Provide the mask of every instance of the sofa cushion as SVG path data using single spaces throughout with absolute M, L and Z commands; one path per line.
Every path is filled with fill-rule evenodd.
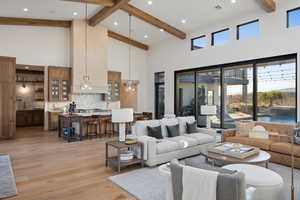
M 197 133 L 198 132 L 197 129 L 197 122 L 195 121 L 192 123 L 188 123 L 187 121 L 186 126 L 186 132 L 189 134 L 193 133 Z
M 170 152 L 175 151 L 180 149 L 180 147 L 178 143 L 170 141 L 166 139 L 163 139 L 158 142 L 156 146 L 157 154 L 167 153 Z
M 189 116 L 187 117 L 177 117 L 178 123 L 179 121 L 180 130 L 180 134 L 183 135 L 187 133 L 186 123 L 191 123 L 195 122 L 195 117 L 193 116 Z
M 147 126 L 148 134 L 148 136 L 153 137 L 157 139 L 163 139 L 161 128 L 161 126 L 153 127 Z
M 168 137 L 175 137 L 180 135 L 179 130 L 179 124 L 172 126 L 166 126 L 167 128 L 168 133 Z
M 194 133 L 190 134 L 187 134 L 184 136 L 189 137 L 196 139 L 198 142 L 198 144 L 204 144 L 214 142 L 214 137 L 210 135 L 201 133 Z
M 147 126 L 154 127 L 160 126 L 161 125 L 160 120 L 149 120 L 145 121 L 136 121 L 134 128 L 135 126 L 135 132 L 136 136 L 148 136 L 148 133 Z
M 273 142 L 272 140 L 264 139 L 251 138 L 240 136 L 237 136 L 233 137 L 226 137 L 225 140 L 227 142 L 239 143 L 247 145 L 249 145 L 260 148 L 260 149 L 267 150 L 267 151 L 270 150 L 270 146 Z
M 291 150 L 292 144 L 290 143 L 275 143 L 271 144 L 270 150 L 274 152 L 280 153 L 282 154 L 291 155 Z M 295 156 L 300 157 L 300 146 L 298 145 L 294 145 L 294 152 Z
M 181 150 L 182 149 L 186 148 L 200 144 L 201 143 L 197 140 L 193 138 L 185 136 L 179 136 L 175 137 L 166 139 L 173 142 L 175 142 L 180 145 Z
M 173 126 L 178 124 L 178 120 L 175 118 L 171 118 L 173 119 L 162 119 L 161 121 L 162 129 L 162 133 L 163 137 L 168 137 L 168 132 L 166 126 Z

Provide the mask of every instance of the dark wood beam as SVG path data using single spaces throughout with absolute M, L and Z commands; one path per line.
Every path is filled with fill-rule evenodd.
M 108 31 L 108 36 L 115 39 L 123 42 L 136 47 L 140 48 L 144 50 L 149 50 L 149 46 L 140 42 L 130 39 L 127 37 L 119 34 L 112 31 Z
M 170 25 L 166 23 L 155 17 L 154 17 L 147 13 L 131 5 L 127 4 L 121 7 L 122 10 L 140 19 L 157 27 L 161 29 L 163 29 L 167 32 L 181 39 L 186 39 L 186 33 L 185 33 Z
M 67 28 L 71 27 L 72 22 L 71 21 L 55 20 L 41 19 L 23 18 L 18 18 L 4 17 L 0 17 L 0 24 L 3 25 L 16 25 L 35 26 L 45 26 L 58 27 L 62 27 Z
M 101 5 L 106 6 L 113 6 L 115 4 L 115 0 L 62 0 L 64 1 L 73 2 L 84 3 L 88 3 Z
M 108 17 L 123 6 L 124 5 L 125 5 L 131 0 L 116 0 L 115 4 L 113 6 L 109 7 L 105 7 L 102 9 L 95 15 L 89 19 L 89 25 L 94 26 L 95 26 L 102 21 Z
M 267 12 L 274 12 L 276 9 L 276 4 L 275 0 L 256 0 L 263 9 Z

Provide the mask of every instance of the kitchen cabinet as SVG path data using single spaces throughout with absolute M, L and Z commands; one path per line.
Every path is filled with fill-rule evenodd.
M 44 123 L 44 110 L 42 109 L 38 109 L 34 110 L 20 110 L 16 112 L 16 126 L 19 127 L 37 126 L 42 126 Z
M 16 58 L 6 57 L 0 57 L 0 139 L 2 138 L 6 139 L 13 138 L 15 134 L 16 130 L 16 108 L 15 104 L 16 100 Z
M 108 71 L 108 91 L 107 100 L 112 102 L 116 101 L 120 101 L 121 81 L 121 72 Z
M 71 68 L 63 67 L 48 67 L 48 82 L 49 88 L 48 87 L 49 95 L 48 93 L 49 98 L 49 101 L 68 101 L 69 99 L 71 84 Z

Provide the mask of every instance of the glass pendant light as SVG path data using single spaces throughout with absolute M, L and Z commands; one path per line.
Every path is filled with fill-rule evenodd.
M 84 90 L 92 90 L 92 88 L 90 84 L 89 85 L 90 78 L 88 74 L 88 51 L 87 53 L 88 49 L 87 50 L 88 46 L 88 40 L 87 36 L 88 32 L 88 5 L 89 4 L 85 3 L 85 75 L 83 77 L 83 82 L 81 86 L 81 89 Z
M 131 78 L 131 68 L 132 66 L 131 53 L 132 55 L 131 50 L 131 45 L 129 45 L 129 80 L 126 81 L 126 91 L 129 92 L 134 92 L 136 91 L 134 82 Z M 129 14 L 129 39 L 131 39 L 132 33 L 132 16 L 133 15 Z

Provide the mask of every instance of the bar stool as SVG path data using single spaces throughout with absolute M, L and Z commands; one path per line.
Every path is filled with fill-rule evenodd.
M 92 118 L 94 119 L 90 119 L 86 122 L 87 124 L 87 137 L 89 138 L 93 137 L 97 137 L 98 135 L 98 131 L 100 124 L 98 119 L 96 118 Z
M 112 137 L 116 135 L 117 131 L 114 129 L 118 126 L 116 125 L 118 124 L 112 123 L 111 118 L 107 118 L 106 125 L 106 134 L 109 134 L 109 137 Z

